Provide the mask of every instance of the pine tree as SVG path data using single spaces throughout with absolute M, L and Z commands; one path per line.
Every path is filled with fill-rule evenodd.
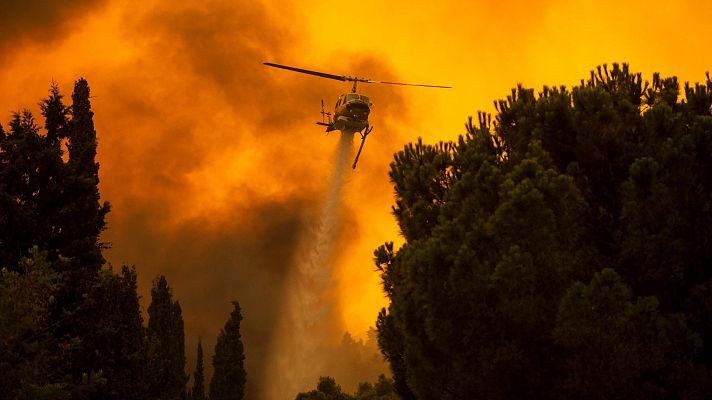
M 28 250 L 36 245 L 43 251 L 48 251 L 51 259 L 56 258 L 59 243 L 58 234 L 61 229 L 58 218 L 59 210 L 62 205 L 62 185 L 64 174 L 64 166 L 61 156 L 61 150 L 58 142 L 40 134 L 39 128 L 32 114 L 28 110 L 21 113 L 15 113 L 10 124 L 10 131 L 8 135 L 0 135 L 0 215 L 4 223 L 0 228 L 0 263 L 13 269 L 18 265 L 20 258 L 26 255 Z M 59 103 L 61 108 L 61 99 L 55 99 Z
M 203 352 L 201 340 L 199 339 L 197 347 L 197 358 L 195 370 L 193 376 L 193 387 L 191 391 L 191 400 L 206 400 L 205 395 L 204 379 L 203 356 Z
M 156 399 L 175 400 L 185 399 L 187 395 L 186 388 L 188 377 L 184 372 L 185 362 L 184 327 L 180 305 L 172 300 L 172 292 L 164 276 L 160 275 L 154 280 L 151 292 L 151 303 L 148 308 L 149 319 L 147 334 L 148 358 L 147 379 L 149 396 Z
M 699 338 L 688 329 L 682 315 L 667 315 L 660 312 L 658 300 L 654 297 L 640 297 L 634 300 L 630 290 L 613 269 L 607 268 L 595 274 L 588 286 L 581 283 L 574 284 L 562 298 L 557 317 L 557 325 L 553 332 L 554 340 L 567 350 L 567 374 L 560 387 L 562 398 L 658 398 L 666 392 L 674 398 L 694 398 L 695 384 L 688 384 L 675 388 L 675 381 L 667 381 L 668 387 L 661 387 L 655 384 L 630 385 L 630 382 L 646 382 L 650 376 L 666 377 L 671 369 L 683 372 L 686 380 L 691 381 L 696 373 L 686 361 L 692 358 L 699 345 Z
M 31 247 L 37 244 L 41 251 L 47 249 L 44 242 L 48 235 L 39 229 L 40 220 L 37 214 L 37 196 L 43 189 L 39 183 L 43 180 L 40 176 L 40 155 L 46 152 L 45 143 L 39 133 L 39 128 L 30 111 L 14 114 L 9 126 L 9 132 L 3 136 L 0 145 L 0 183 L 2 190 L 0 194 L 0 216 L 3 220 L 0 226 L 0 262 L 2 266 L 13 270 L 17 268 L 21 259 Z
M 218 337 L 213 358 L 214 373 L 210 383 L 210 389 L 209 398 L 212 400 L 240 400 L 244 398 L 244 392 L 246 380 L 246 373 L 244 367 L 244 351 L 240 331 L 240 323 L 242 319 L 240 307 L 238 301 L 231 302 L 235 306 L 227 322 Z
M 68 122 L 69 108 L 63 104 L 63 95 L 60 94 L 58 85 L 52 81 L 48 98 L 39 103 L 45 122 L 44 126 L 46 131 L 44 151 L 40 161 L 43 171 L 40 184 L 42 188 L 37 194 L 37 214 L 43 224 L 36 229 L 37 237 L 47 236 L 44 241 L 33 243 L 41 246 L 54 257 L 67 252 L 63 247 L 65 242 L 64 237 L 66 231 L 61 218 L 62 208 L 74 199 L 65 197 L 65 183 L 67 175 L 67 170 L 62 158 L 63 152 L 60 142 L 68 136 Z
M 63 100 L 64 96 L 60 93 L 58 84 L 52 80 L 49 92 L 49 96 L 39 104 L 45 119 L 45 124 L 46 136 L 49 143 L 53 145 L 58 144 L 59 141 L 67 137 L 69 133 L 67 129 L 68 127 L 68 117 L 70 114 L 70 109 L 64 105 Z
M 390 304 L 378 317 L 379 345 L 391 364 L 397 390 L 406 397 L 451 399 L 470 398 L 504 399 L 521 398 L 701 398 L 712 389 L 712 325 L 710 321 L 712 281 L 712 196 L 712 80 L 685 88 L 685 100 L 678 101 L 678 79 L 653 76 L 652 85 L 628 70 L 627 64 L 598 67 L 587 80 L 572 89 L 546 87 L 538 94 L 519 85 L 506 100 L 497 101 L 495 119 L 480 113 L 478 126 L 469 121 L 466 136 L 453 143 L 408 145 L 393 158 L 390 175 L 396 194 L 394 213 L 406 243 L 396 252 L 391 243 L 376 250 L 376 260 Z

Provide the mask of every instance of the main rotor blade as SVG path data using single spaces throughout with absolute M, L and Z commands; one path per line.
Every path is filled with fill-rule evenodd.
M 349 76 L 331 74 L 283 65 L 267 62 L 263 62 L 264 65 L 273 67 L 292 71 L 316 76 L 331 79 L 342 81 L 354 81 L 368 83 L 378 83 L 395 85 L 424 87 L 437 88 L 453 88 L 449 86 L 433 85 L 415 84 L 381 81 L 367 79 Z
M 273 63 L 265 62 L 264 61 L 264 65 L 283 69 L 302 73 L 321 77 L 326 78 L 333 79 L 341 81 L 348 81 L 350 77 L 331 74 L 315 71 L 293 67 Z
M 372 80 L 367 80 L 368 83 L 378 83 L 395 85 L 410 86 L 426 87 L 435 88 L 453 88 L 450 86 L 433 85 L 417 84 L 402 83 L 396 82 L 378 81 Z

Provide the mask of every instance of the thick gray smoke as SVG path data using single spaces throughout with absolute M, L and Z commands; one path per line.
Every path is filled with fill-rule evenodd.
M 315 383 L 319 376 L 329 373 L 325 369 L 328 362 L 328 348 L 333 347 L 340 336 L 340 332 L 335 332 L 333 320 L 337 317 L 332 273 L 334 252 L 340 231 L 342 190 L 348 175 L 352 152 L 353 133 L 342 133 L 333 163 L 333 170 L 320 218 L 314 225 L 314 230 L 306 234 L 302 246 L 302 251 L 296 263 L 297 268 L 292 271 L 285 285 L 284 311 L 279 322 L 278 332 L 271 347 L 271 353 L 267 363 L 269 368 L 281 372 L 279 380 L 262 389 L 265 399 L 272 400 L 292 398 L 297 392 L 307 390 L 307 385 Z

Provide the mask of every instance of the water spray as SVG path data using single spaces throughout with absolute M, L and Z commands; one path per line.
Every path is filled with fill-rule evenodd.
M 332 300 L 328 298 L 329 291 L 332 287 L 333 269 L 330 265 L 341 226 L 340 215 L 343 188 L 349 171 L 354 133 L 344 132 L 340 137 L 326 196 L 319 219 L 304 242 L 304 252 L 298 255 L 297 267 L 287 279 L 286 289 L 286 303 L 271 352 L 270 371 L 278 371 L 279 378 L 272 380 L 273 384 L 265 390 L 264 397 L 270 400 L 289 398 L 306 389 L 306 385 L 313 384 L 322 373 L 318 349 L 337 338 L 329 327 L 333 325 L 332 313 L 335 307 Z

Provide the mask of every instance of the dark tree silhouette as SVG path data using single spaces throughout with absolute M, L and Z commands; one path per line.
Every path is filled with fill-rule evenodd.
M 308 392 L 299 393 L 294 400 L 399 400 L 402 398 L 397 395 L 393 385 L 393 381 L 387 378 L 383 375 L 380 375 L 375 383 L 364 382 L 360 383 L 357 391 L 352 395 L 345 393 L 332 377 L 328 376 L 323 376 L 319 378 L 316 389 Z
M 191 392 L 191 400 L 206 400 L 205 393 L 205 385 L 204 387 L 205 380 L 204 375 L 203 356 L 203 352 L 201 340 L 199 339 L 197 347 L 197 357 L 195 370 L 193 376 L 193 386 Z
M 496 120 L 480 113 L 477 124 L 467 123 L 467 134 L 455 143 L 411 144 L 395 155 L 390 174 L 397 195 L 394 213 L 406 242 L 396 253 L 390 243 L 374 252 L 391 305 L 378 318 L 379 343 L 392 368 L 396 387 L 404 398 L 477 399 L 548 398 L 703 398 L 712 388 L 712 324 L 709 320 L 712 254 L 712 81 L 685 87 L 685 100 L 678 101 L 679 86 L 675 78 L 661 79 L 656 73 L 651 84 L 629 71 L 627 64 L 600 67 L 574 89 L 545 87 L 539 94 L 519 86 L 504 100 L 496 101 Z
M 75 83 L 71 107 L 65 106 L 57 84 L 52 83 L 48 97 L 40 103 L 45 131 L 43 135 L 32 114 L 27 111 L 14 114 L 7 132 L 0 126 L 0 259 L 2 295 L 0 299 L 3 345 L 1 350 L 3 370 L 8 372 L 0 384 L 0 391 L 10 398 L 143 398 L 144 333 L 136 289 L 136 272 L 125 267 L 118 276 L 109 269 L 101 270 L 103 262 L 99 235 L 104 226 L 104 217 L 109 208 L 107 203 L 99 205 L 98 166 L 95 160 L 97 144 L 87 82 L 81 78 Z M 66 142 L 70 154 L 64 154 L 63 147 Z
M 299 393 L 294 400 L 352 400 L 351 396 L 344 392 L 343 392 L 341 388 L 332 377 L 326 376 L 320 377 L 315 390 L 304 393 Z
M 151 398 L 170 400 L 185 399 L 187 396 L 186 385 L 189 377 L 184 373 L 185 363 L 184 326 L 180 304 L 172 299 L 172 292 L 164 276 L 160 275 L 154 280 L 151 292 L 151 303 L 147 309 L 149 317 L 147 335 L 147 345 L 148 369 L 146 378 L 148 383 L 148 393 Z
M 0 342 L 0 383 L 0 392 L 7 398 L 37 398 L 39 393 L 50 396 L 61 391 L 52 389 L 51 368 L 56 354 L 53 350 L 60 344 L 52 335 L 50 328 L 52 323 L 51 314 L 52 305 L 51 300 L 58 292 L 61 278 L 48 260 L 47 252 L 41 252 L 35 247 L 30 252 L 30 256 L 23 259 L 18 267 L 19 271 L 0 270 Z
M 231 302 L 235 306 L 227 322 L 219 334 L 213 357 L 213 364 L 214 372 L 210 384 L 210 389 L 209 398 L 212 400 L 240 400 L 244 398 L 244 392 L 246 380 L 246 373 L 244 367 L 244 351 L 240 331 L 240 323 L 242 319 L 240 307 L 238 301 Z
M 0 262 L 4 267 L 15 270 L 18 266 L 21 258 L 36 244 L 41 250 L 54 251 L 50 256 L 54 258 L 61 241 L 58 236 L 62 226 L 59 222 L 63 183 L 66 173 L 59 144 L 45 136 L 40 135 L 39 127 L 31 113 L 25 111 L 21 113 L 15 113 L 10 124 L 10 131 L 6 134 L 0 135 L 0 192 Z
M 100 270 L 98 281 L 92 288 L 84 305 L 83 318 L 78 321 L 81 328 L 87 331 L 82 338 L 82 347 L 86 349 L 82 356 L 85 362 L 91 362 L 91 370 L 102 372 L 102 377 L 106 379 L 106 384 L 100 393 L 103 399 L 141 399 L 146 397 L 145 368 L 145 359 L 144 330 L 137 290 L 137 275 L 135 269 L 123 266 L 119 275 L 110 270 Z
M 61 251 L 63 256 L 72 258 L 75 262 L 69 275 L 79 289 L 84 281 L 90 280 L 104 262 L 101 252 L 103 246 L 98 239 L 105 226 L 105 217 L 109 210 L 109 204 L 105 202 L 101 205 L 98 188 L 99 180 L 98 173 L 99 165 L 96 161 L 97 143 L 89 97 L 90 93 L 87 81 L 80 78 L 76 83 L 72 96 L 71 117 L 68 127 L 68 151 L 67 174 L 64 184 L 64 196 L 68 199 L 61 213 L 64 223 L 62 234 L 64 242 Z

